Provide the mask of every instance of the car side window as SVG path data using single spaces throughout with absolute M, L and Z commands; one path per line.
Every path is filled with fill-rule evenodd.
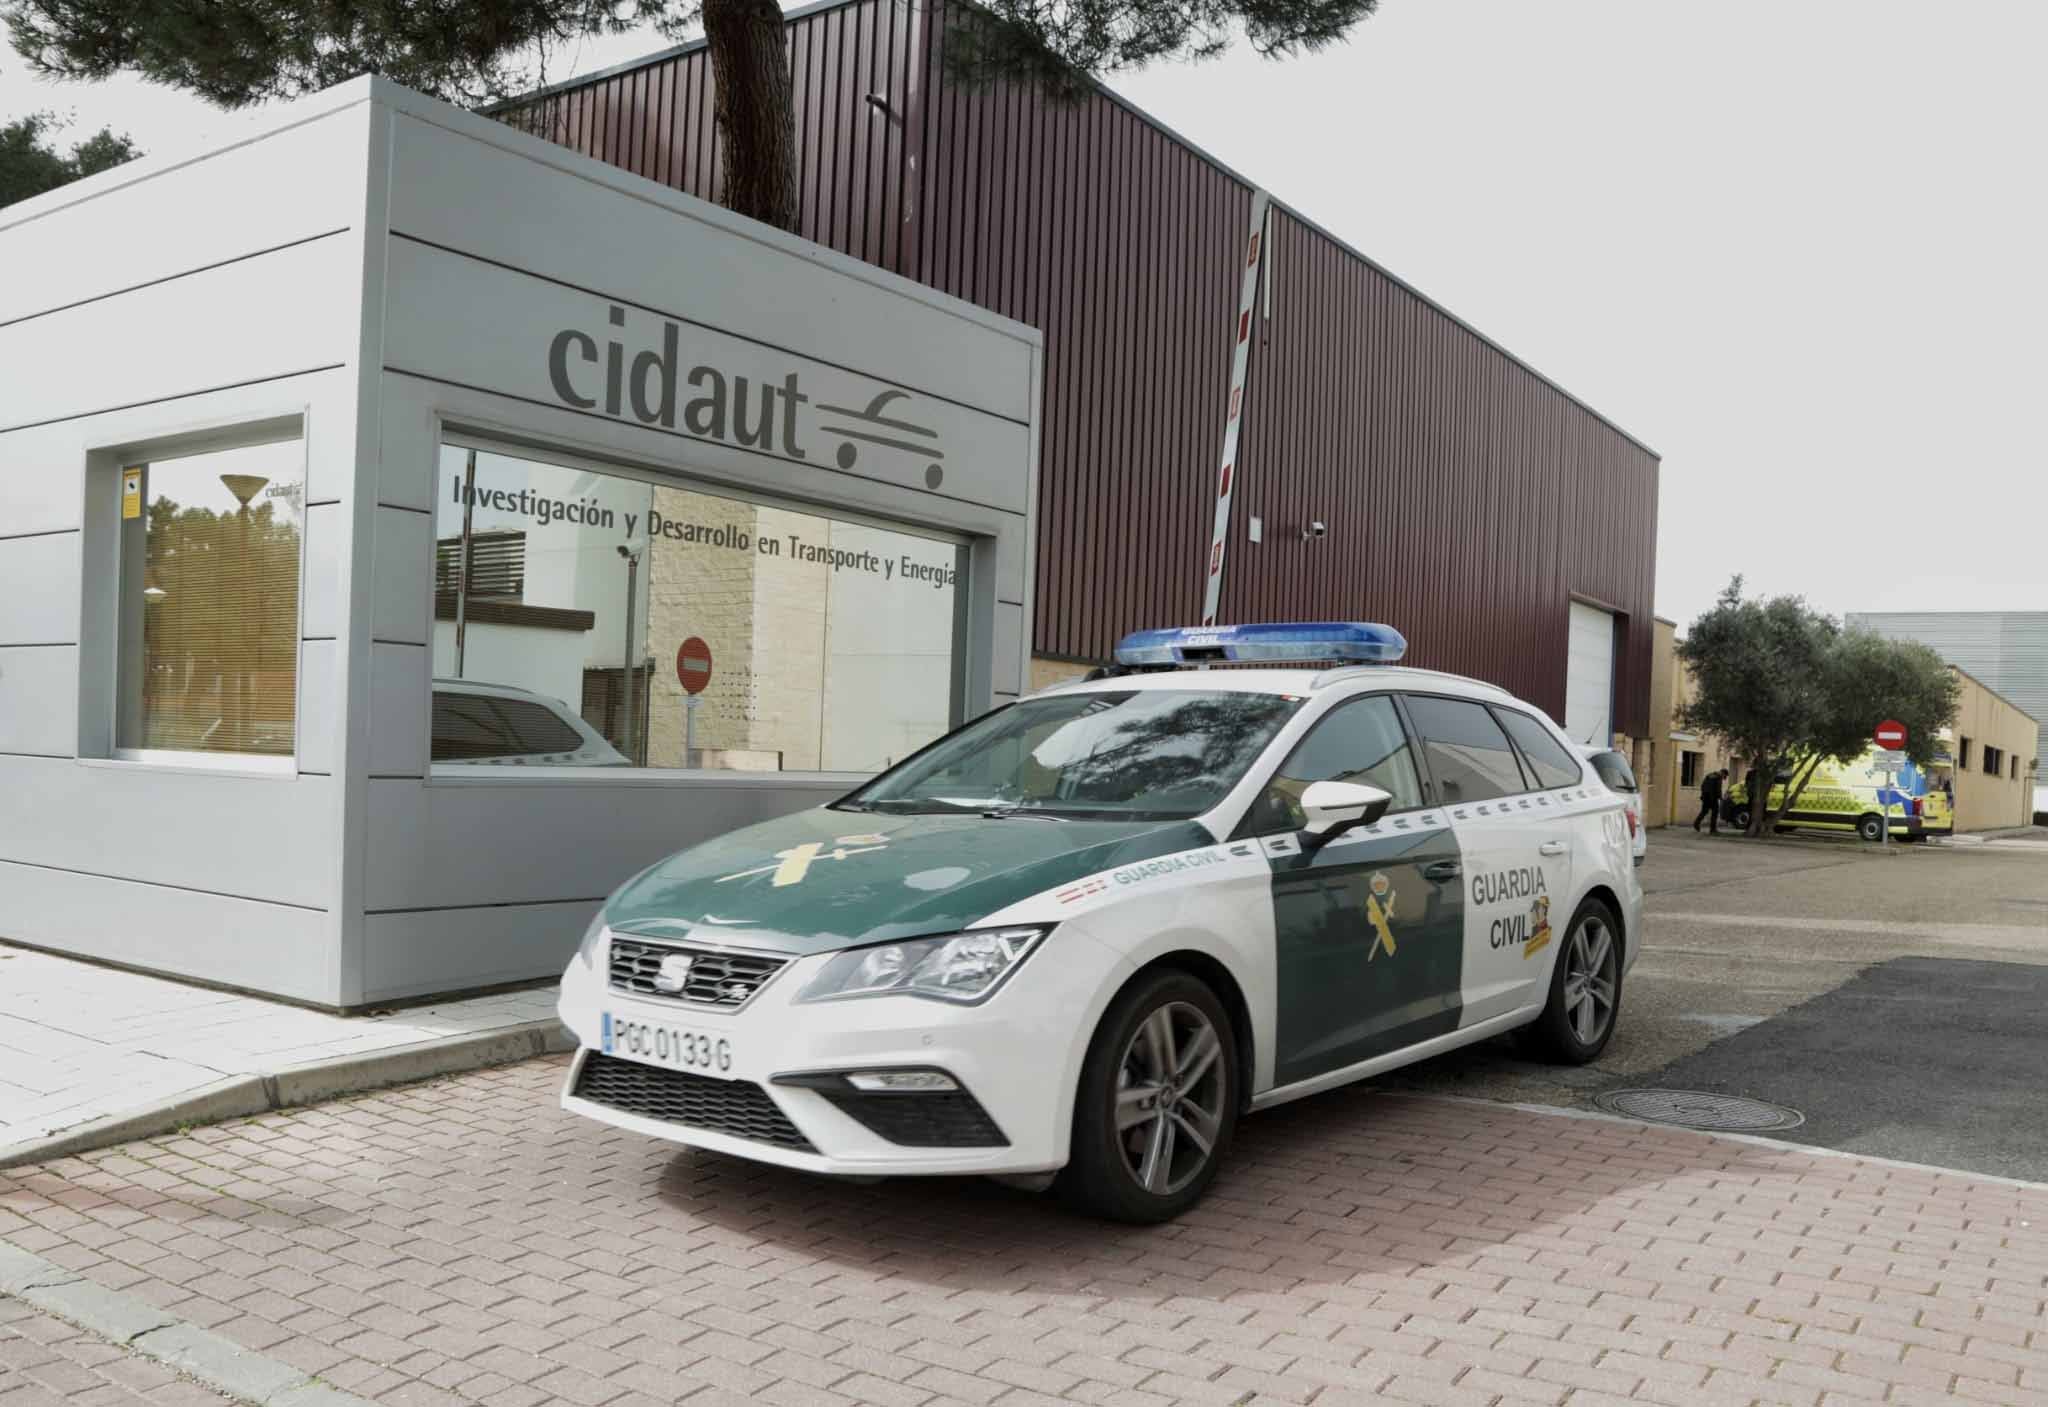
M 1530 790 L 1507 736 L 1485 706 L 1475 701 L 1428 695 L 1407 695 L 1406 707 L 1421 739 L 1428 765 L 1443 804 L 1469 803 Z
M 1523 758 L 1533 772 L 1538 786 L 1547 789 L 1573 785 L 1583 778 L 1583 770 L 1574 757 L 1536 719 L 1516 710 L 1496 708 L 1494 714 L 1519 748 Z
M 1373 695 L 1341 704 L 1319 721 L 1279 768 L 1251 809 L 1241 833 L 1264 834 L 1299 829 L 1307 823 L 1299 799 L 1307 786 L 1317 781 L 1334 780 L 1378 787 L 1392 796 L 1391 811 L 1423 806 L 1423 793 L 1411 745 L 1391 696 Z

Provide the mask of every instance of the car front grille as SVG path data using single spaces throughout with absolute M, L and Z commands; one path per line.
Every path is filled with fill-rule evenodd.
M 788 958 L 691 947 L 615 935 L 609 940 L 609 987 L 633 995 L 728 1010 L 741 1008 L 788 962 Z M 690 958 L 689 970 L 680 991 L 664 991 L 655 984 L 664 960 L 678 954 Z
M 748 1081 L 717 1079 L 616 1058 L 590 1051 L 571 1091 L 571 1096 L 637 1116 L 692 1129 L 698 1129 L 805 1153 L 817 1151 L 760 1086 Z
M 901 1146 L 936 1148 L 1005 1147 L 1009 1142 L 976 1098 L 965 1091 L 937 1093 L 873 1093 L 851 1090 L 820 1089 L 821 1093 L 836 1107 L 884 1139 Z

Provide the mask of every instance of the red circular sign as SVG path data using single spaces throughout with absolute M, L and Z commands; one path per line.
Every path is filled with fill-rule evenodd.
M 699 694 L 710 682 L 712 671 L 712 658 L 708 645 L 701 638 L 693 636 L 684 641 L 678 649 L 676 664 L 678 679 L 684 690 L 691 695 Z
M 1907 741 L 1907 731 L 1903 724 L 1889 720 L 1879 724 L 1874 731 L 1874 739 L 1882 747 L 1896 750 L 1904 747 Z

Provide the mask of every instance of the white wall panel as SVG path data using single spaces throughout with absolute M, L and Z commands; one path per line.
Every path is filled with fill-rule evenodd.
M 1570 603 L 1569 646 L 1567 668 L 1566 732 L 1577 742 L 1606 746 L 1611 740 L 1615 644 L 1614 615 L 1605 610 L 1577 601 Z
M 37 200 L 0 211 L 0 238 L 12 268 L 35 270 L 35 277 L 0 279 L 0 323 L 247 256 L 359 222 L 363 204 L 362 182 L 345 178 L 364 169 L 367 140 L 367 87 L 350 94 L 320 95 L 291 126 L 195 158 L 147 157 Z
M 887 370 L 896 383 L 1023 422 L 1036 415 L 1029 398 L 1034 341 L 977 309 L 587 158 L 466 115 L 437 113 L 434 124 L 402 116 L 396 121 L 390 209 L 393 230 L 760 338 L 847 366 Z
M 846 780 L 781 775 L 769 787 L 737 779 L 662 780 L 645 775 L 626 782 L 589 780 L 454 782 L 372 781 L 370 785 L 367 907 L 371 910 L 417 909 L 602 897 L 639 869 L 687 845 L 759 821 L 830 801 L 850 789 Z
M 282 775 L 251 776 L 128 762 L 95 762 L 31 757 L 0 757 L 0 855 L 11 860 L 287 904 L 326 908 L 331 902 L 334 782 L 322 777 Z
M 431 993 L 460 990 L 560 972 L 574 952 L 596 906 L 590 903 L 569 902 L 543 905 L 446 910 L 430 913 L 369 915 L 364 928 L 364 1003 Z
M 310 637 L 333 638 L 342 634 L 345 612 L 343 572 L 350 512 L 345 505 L 323 504 L 306 509 L 301 596 L 301 634 Z
M 87 456 L 92 450 L 209 433 L 238 422 L 265 420 L 292 413 L 307 413 L 309 423 L 322 417 L 352 418 L 347 408 L 353 382 L 347 371 L 335 370 L 245 386 L 0 433 L 0 530 L 14 535 L 80 528 Z M 308 447 L 308 502 L 345 491 L 352 480 L 353 438 L 314 436 Z
M 375 513 L 374 569 L 372 577 L 372 636 L 374 640 L 428 643 L 434 557 L 434 519 L 426 514 L 381 507 Z
M 992 688 L 997 692 L 1015 694 L 1022 689 L 1025 649 L 1023 611 L 1021 606 L 998 602 L 994 609 L 992 659 Z
M 0 537 L 0 645 L 76 643 L 78 639 L 80 600 L 80 535 L 72 531 L 25 537 Z
M 335 772 L 338 753 L 337 717 L 340 701 L 337 697 L 339 642 L 331 640 L 313 640 L 300 643 L 297 703 L 297 760 L 301 772 L 329 774 Z
M 369 717 L 367 725 L 370 739 L 368 762 L 370 776 L 423 776 L 427 768 L 430 707 L 429 683 L 430 651 L 426 646 L 374 643 L 370 646 Z
M 345 237 L 332 236 L 0 327 L 0 429 L 82 415 L 343 363 L 354 359 L 361 280 L 357 246 Z
M 324 1004 L 337 1004 L 331 973 L 333 924 L 326 912 L 0 861 L 0 933 L 34 944 L 101 959 Z
M 35 647 L 0 647 L 0 752 L 69 757 L 76 752 L 78 708 L 77 695 L 78 651 L 75 646 Z M 13 807 L 13 800 L 0 800 L 0 813 Z
M 657 311 L 617 305 L 583 290 L 396 237 L 390 247 L 384 344 L 385 366 L 508 394 L 546 406 L 569 406 L 556 389 L 558 380 L 580 400 L 596 402 L 585 413 L 630 421 L 676 442 L 678 454 L 700 445 L 769 462 L 790 479 L 789 493 L 829 497 L 846 478 L 876 480 L 924 492 L 933 486 L 948 496 L 1022 512 L 1029 490 L 1030 427 L 931 396 L 900 393 L 890 384 L 920 330 L 917 310 L 903 299 L 895 317 L 867 328 L 865 355 L 849 369 L 790 351 L 757 330 L 741 335 L 674 321 L 675 305 L 656 303 Z M 643 354 L 664 356 L 674 383 L 665 396 L 654 373 L 646 378 L 648 408 L 661 416 L 657 426 L 636 415 L 631 398 L 634 365 Z M 726 400 L 720 435 L 693 434 L 686 413 L 690 401 L 714 386 Z M 885 418 L 934 432 L 931 436 L 860 420 L 870 405 L 882 405 Z M 624 388 L 614 409 L 608 388 L 612 345 L 618 345 Z M 920 447 L 916 452 L 837 435 L 845 427 Z M 550 349 L 564 330 L 589 338 L 555 361 Z M 741 426 L 766 423 L 754 447 L 741 447 Z M 776 273 L 763 267 L 746 278 L 765 290 Z M 700 366 L 721 379 L 690 385 Z M 978 344 L 954 347 L 961 360 L 971 362 Z M 792 377 L 800 399 L 792 405 L 783 398 Z M 763 395 L 772 397 L 772 412 L 762 416 Z M 680 238 L 688 223 L 670 215 Z M 614 306 L 622 308 L 619 326 L 609 320 Z M 748 396 L 743 420 L 739 398 L 743 385 Z

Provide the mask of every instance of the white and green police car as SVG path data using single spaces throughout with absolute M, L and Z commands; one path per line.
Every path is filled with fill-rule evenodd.
M 1585 1063 L 1607 1045 L 1642 931 L 1641 895 L 1622 804 L 1540 710 L 1475 680 L 1394 666 L 1406 643 L 1389 627 L 1340 623 L 1138 632 L 1119 645 L 1116 667 L 977 718 L 836 803 L 744 829 L 677 854 L 627 882 L 604 906 L 564 975 L 559 1013 L 581 1041 L 561 1099 L 565 1109 L 652 1137 L 831 1175 L 982 1174 L 1057 1181 L 1077 1203 L 1120 1220 L 1160 1221 L 1193 1204 L 1213 1179 L 1239 1116 L 1513 1030 L 1550 1058 Z

